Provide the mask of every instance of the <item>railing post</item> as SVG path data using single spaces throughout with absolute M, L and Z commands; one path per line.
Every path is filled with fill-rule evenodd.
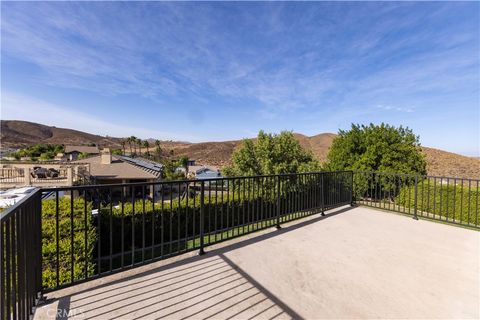
M 278 175 L 277 188 L 277 218 L 276 227 L 277 229 L 281 229 L 280 223 L 280 219 L 281 201 L 281 175 Z
M 322 171 L 321 176 L 321 215 L 324 216 L 325 216 L 325 212 L 324 214 L 325 208 L 325 193 L 324 178 L 324 174 Z
M 36 280 L 37 299 L 43 299 L 42 292 L 43 273 L 42 270 L 43 260 L 42 249 L 43 249 L 42 245 L 43 241 L 42 226 L 42 194 L 41 190 L 37 190 L 37 196 L 35 200 L 36 212 L 36 226 L 37 230 L 35 231 L 37 236 L 36 240 L 37 252 L 37 263 L 36 267 L 37 271 Z
M 353 195 L 354 189 L 354 171 L 351 171 L 351 178 L 350 195 L 350 206 L 354 207 L 354 199 Z
M 413 219 L 418 220 L 417 211 L 417 205 L 418 187 L 418 177 L 419 176 L 415 175 L 414 196 L 414 215 Z
M 200 203 L 200 244 L 199 255 L 201 255 L 205 254 L 204 247 L 204 224 L 205 220 L 204 205 L 204 200 L 205 188 L 204 181 L 201 181 Z

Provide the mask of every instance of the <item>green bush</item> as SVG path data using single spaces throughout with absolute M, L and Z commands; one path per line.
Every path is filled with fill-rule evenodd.
M 437 183 L 435 186 L 431 178 L 429 182 L 428 180 L 419 181 L 417 187 L 417 209 L 419 213 L 422 212 L 442 217 L 446 220 L 453 220 L 471 224 L 479 224 L 478 215 L 480 214 L 478 205 L 480 200 L 480 191 L 474 185 L 469 189 L 465 182 L 463 186 L 459 184 L 453 185 L 452 182 L 448 185 Z M 414 208 L 415 194 L 415 185 L 402 187 L 395 200 L 399 205 L 409 208 Z
M 46 200 L 42 201 L 42 228 L 43 282 L 44 287 L 50 288 L 55 286 L 58 281 L 59 285 L 68 283 L 72 280 L 71 275 L 71 271 L 73 268 L 73 280 L 79 280 L 85 278 L 85 267 L 88 276 L 94 275 L 95 267 L 92 254 L 96 238 L 96 232 L 91 213 L 92 206 L 89 202 L 86 209 L 87 215 L 86 221 L 84 216 L 85 208 L 85 203 L 83 199 L 79 198 L 73 200 L 73 214 L 71 214 L 71 202 L 70 198 L 64 197 L 59 200 L 58 227 L 59 239 L 58 237 L 59 253 L 59 275 L 58 280 L 56 274 L 56 268 L 57 264 L 56 255 L 57 236 L 56 219 L 56 200 Z M 73 218 L 73 245 L 72 247 L 71 230 L 72 216 Z M 88 238 L 85 248 L 85 230 Z M 73 247 L 73 267 L 72 269 L 71 257 Z

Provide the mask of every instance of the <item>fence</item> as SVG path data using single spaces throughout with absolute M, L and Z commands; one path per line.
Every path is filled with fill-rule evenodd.
M 38 300 L 42 287 L 42 254 L 41 231 L 40 192 L 34 192 L 26 197 L 10 208 L 0 214 L 0 283 L 0 319 L 27 319 L 31 313 Z
M 421 217 L 474 228 L 480 228 L 479 211 L 480 180 L 446 177 L 441 177 L 377 172 L 355 171 L 353 175 L 354 183 L 354 193 L 355 203 L 411 215 L 415 218 Z
M 164 182 L 66 187 L 42 189 L 2 214 L 1 227 L 1 246 L 2 262 L 1 267 L 2 287 L 1 294 L 2 317 L 24 318 L 36 301 L 31 299 L 39 292 L 46 292 L 106 275 L 133 267 L 193 250 L 203 253 L 207 246 L 273 226 L 280 228 L 281 224 L 343 205 L 352 203 L 353 175 L 351 171 L 221 178 Z M 28 289 L 22 287 L 18 275 L 28 269 L 31 278 Z M 21 313 L 13 313 L 13 305 L 18 311 L 20 300 L 20 291 L 30 297 Z M 32 239 L 34 244 L 24 256 L 20 251 L 21 245 L 12 246 L 12 241 L 23 245 Z M 12 226 L 19 222 L 26 223 L 26 228 L 12 230 Z M 12 269 L 19 269 L 18 273 L 12 273 Z M 29 264 L 31 258 L 36 262 Z

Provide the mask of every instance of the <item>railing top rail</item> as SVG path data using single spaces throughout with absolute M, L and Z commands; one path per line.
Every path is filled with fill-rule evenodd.
M 390 175 L 413 177 L 432 178 L 443 179 L 460 180 L 475 181 L 479 181 L 480 183 L 480 178 L 464 178 L 460 177 L 442 176 L 425 175 L 417 174 L 413 174 L 399 173 L 391 172 L 373 171 L 357 170 L 353 170 L 354 173 L 376 174 L 381 175 Z
M 143 182 L 128 183 L 108 184 L 85 185 L 81 186 L 62 187 L 44 188 L 41 189 L 42 192 L 69 191 L 74 190 L 80 190 L 96 188 L 115 188 L 128 187 L 143 186 L 158 185 L 183 184 L 187 183 L 190 184 L 195 183 L 200 184 L 203 182 L 211 182 L 232 180 L 277 177 L 299 176 L 303 175 L 320 174 L 343 173 L 354 172 L 350 170 L 342 170 L 340 171 L 323 171 L 313 172 L 297 173 L 275 174 L 267 175 L 245 176 L 226 177 L 222 177 L 202 179 L 191 179 L 179 180 L 165 181 Z
M 31 200 L 35 195 L 36 197 L 37 193 L 41 192 L 41 189 L 37 189 L 33 191 L 29 194 L 21 199 L 12 206 L 8 207 L 3 211 L 0 214 L 0 221 L 6 219 L 11 215 L 20 207 Z

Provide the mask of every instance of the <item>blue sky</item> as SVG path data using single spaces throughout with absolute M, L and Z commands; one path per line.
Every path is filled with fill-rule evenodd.
M 480 155 L 480 4 L 448 2 L 389 3 L 385 2 L 316 2 L 246 3 L 74 2 L 1 2 L 1 118 L 26 120 L 107 135 L 194 141 L 217 141 L 254 136 L 261 129 L 274 133 L 284 129 L 310 135 L 347 129 L 351 123 L 386 123 L 411 127 L 420 136 L 422 144 L 468 155 Z

